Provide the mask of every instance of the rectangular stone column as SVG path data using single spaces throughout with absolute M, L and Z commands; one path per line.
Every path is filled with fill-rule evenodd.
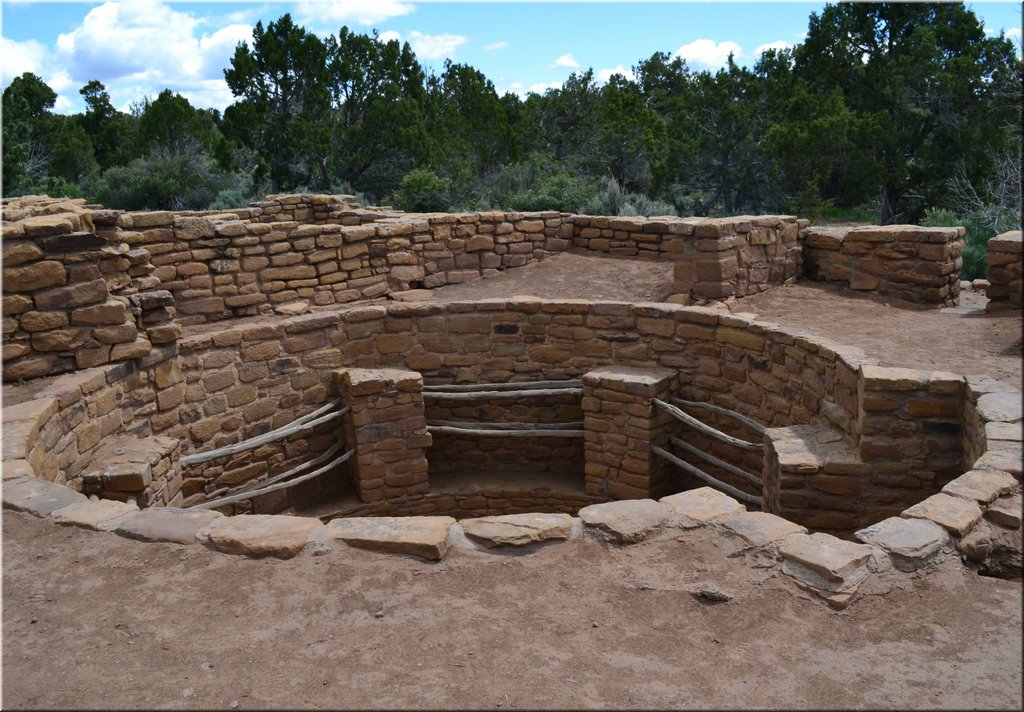
M 669 464 L 652 452 L 652 445 L 665 446 L 672 428 L 672 417 L 653 404 L 653 398 L 665 399 L 676 389 L 676 372 L 666 369 L 645 369 L 611 366 L 593 370 L 583 375 L 584 390 L 582 403 L 585 433 L 585 463 L 586 491 L 588 495 L 610 499 L 629 499 L 656 498 L 669 494 Z
M 345 419 L 344 434 L 345 442 L 356 450 L 349 463 L 357 493 L 365 503 L 428 493 L 429 488 L 426 450 L 433 440 L 427 431 L 422 392 L 422 375 L 416 372 L 389 368 L 373 369 L 352 368 L 336 372 L 336 379 L 343 406 L 351 406 L 351 412 Z

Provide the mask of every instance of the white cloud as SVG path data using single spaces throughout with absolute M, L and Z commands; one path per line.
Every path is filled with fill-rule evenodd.
M 759 58 L 763 52 L 770 49 L 779 50 L 788 49 L 794 45 L 783 40 L 778 40 L 773 42 L 760 45 L 754 50 L 754 56 Z
M 551 66 L 553 68 L 571 68 L 573 69 L 580 68 L 580 64 L 574 59 L 571 53 L 567 53 L 557 58 Z
M 426 59 L 431 60 L 445 58 L 454 58 L 456 49 L 468 41 L 465 36 L 449 34 L 428 35 L 417 31 L 412 31 L 405 37 L 399 32 L 391 30 L 379 33 L 378 40 L 385 42 L 396 40 L 400 42 L 407 41 L 419 59 Z
M 47 48 L 32 40 L 20 43 L 3 39 L 2 51 L 5 83 L 9 72 L 35 71 L 59 95 L 54 109 L 60 112 L 80 111 L 84 106 L 77 90 L 89 80 L 96 79 L 105 85 L 115 106 L 124 109 L 148 96 L 153 97 L 166 88 L 183 95 L 197 106 L 223 108 L 233 100 L 222 76 L 238 43 L 251 41 L 252 26 L 238 22 L 216 27 L 208 20 L 174 9 L 160 0 L 111 0 L 90 10 L 77 27 L 58 36 L 53 47 Z M 206 25 L 210 32 L 201 32 Z
M 531 93 L 541 95 L 550 89 L 560 89 L 563 83 L 557 82 L 539 82 L 527 86 L 520 82 L 514 82 L 505 86 L 496 87 L 496 91 L 499 96 L 509 93 L 515 94 L 524 100 Z
M 1009 29 L 1005 31 L 1004 36 L 1006 39 L 1015 40 L 1019 43 L 1022 39 L 1022 29 L 1019 27 L 1015 27 Z
M 415 9 L 415 5 L 401 0 L 300 0 L 296 6 L 295 14 L 299 24 L 314 24 L 333 23 L 339 25 L 355 22 L 360 25 L 368 26 L 377 24 L 391 18 L 411 14 Z
M 596 76 L 599 84 L 603 84 L 608 82 L 614 74 L 622 75 L 627 81 L 635 81 L 635 73 L 621 65 L 613 68 L 604 68 L 597 71 Z
M 730 53 L 734 54 L 734 59 L 738 61 L 743 56 L 742 47 L 733 41 L 726 41 L 719 43 L 709 39 L 699 39 L 681 46 L 673 55 L 684 58 L 688 65 L 700 70 L 709 69 L 716 69 L 724 66 Z
M 47 52 L 45 47 L 35 40 L 29 40 L 22 42 L 14 41 L 4 37 L 0 37 L 0 54 L 3 58 L 3 62 L 0 68 L 0 85 L 6 87 L 10 81 L 26 72 L 31 72 L 38 75 L 43 75 Z
M 429 35 L 414 31 L 409 33 L 408 40 L 413 50 L 419 58 L 428 59 L 453 58 L 458 47 L 463 45 L 468 41 L 465 36 L 444 33 L 436 35 Z
M 248 25 L 234 24 L 223 27 L 210 34 L 197 35 L 199 23 L 191 14 L 177 11 L 157 0 L 134 0 L 130 2 L 108 2 L 90 11 L 79 27 L 58 37 L 56 54 L 74 82 L 83 82 L 96 78 L 105 83 L 121 79 L 148 80 L 169 85 L 202 79 L 222 79 L 221 71 L 228 63 L 237 43 L 250 40 L 252 28 Z
M 484 46 L 484 50 L 493 52 L 508 48 L 510 44 L 506 41 L 502 40 L 502 41 L 495 42 Z

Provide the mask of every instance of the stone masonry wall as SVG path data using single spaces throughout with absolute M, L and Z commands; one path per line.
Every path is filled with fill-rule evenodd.
M 94 227 L 109 217 L 104 213 L 86 208 L 82 202 L 35 198 L 5 200 L 3 240 L 3 376 L 5 381 L 35 378 L 104 364 L 146 357 L 156 348 L 169 347 L 166 356 L 170 356 L 179 330 L 171 323 L 173 298 L 160 289 L 148 251 L 110 240 Z
M 808 228 L 804 235 L 805 274 L 812 280 L 843 282 L 853 290 L 875 292 L 915 302 L 933 303 L 951 306 L 958 304 L 965 228 L 928 228 L 911 225 L 852 227 Z
M 830 501 L 840 515 L 843 501 L 859 501 L 849 488 L 876 494 L 877 512 L 928 491 L 920 475 L 928 468 L 967 466 L 974 454 L 949 443 L 970 442 L 985 434 L 983 459 L 1019 453 L 1019 441 L 1004 422 L 1016 416 L 980 395 L 973 406 L 978 422 L 960 437 L 965 409 L 962 382 L 939 374 L 903 373 L 896 369 L 876 369 L 855 350 L 844 350 L 768 324 L 760 324 L 713 309 L 662 304 L 629 304 L 516 298 L 447 304 L 393 304 L 296 317 L 271 324 L 241 325 L 181 340 L 181 357 L 153 363 L 143 360 L 61 376 L 14 411 L 5 408 L 5 459 L 42 476 L 84 490 L 101 440 L 120 437 L 167 438 L 181 443 L 180 455 L 208 450 L 290 422 L 334 397 L 333 374 L 339 368 L 399 368 L 415 371 L 434 384 L 577 378 L 602 365 L 674 372 L 682 398 L 714 401 L 777 428 L 811 425 L 818 441 L 838 448 L 836 457 L 823 459 L 819 474 L 799 482 L 777 477 L 766 502 L 809 517 Z M 329 432 L 308 434 L 279 445 L 232 470 L 231 463 L 214 464 L 198 472 L 162 471 L 146 497 L 151 504 L 194 502 L 228 493 L 322 452 L 337 439 Z M 878 449 L 877 435 L 897 431 L 913 447 L 905 463 L 900 447 Z M 411 511 L 437 501 L 439 492 L 403 496 L 401 505 Z M 898 471 L 913 474 L 913 488 L 891 480 Z M 933 472 L 932 487 L 939 487 L 947 476 L 945 470 Z M 847 521 L 869 516 L 866 509 L 847 513 Z M 837 520 L 823 520 L 820 525 L 843 529 Z M 795 462 L 780 449 L 778 462 Z M 586 495 L 558 492 L 553 497 Z
M 675 261 L 674 290 L 677 298 L 689 301 L 711 300 L 752 295 L 794 279 L 801 273 L 800 229 L 809 223 L 791 216 L 743 216 L 719 219 L 656 217 L 657 218 L 577 216 L 569 217 L 574 226 L 574 247 L 614 255 Z
M 456 477 L 484 473 L 505 472 L 573 474 L 582 482 L 583 470 L 583 449 L 581 439 L 560 437 L 508 438 L 467 434 L 433 434 L 433 444 L 428 452 L 431 476 L 450 474 Z M 492 423 L 558 423 L 583 421 L 579 395 L 535 395 L 516 398 L 487 399 L 478 397 L 470 401 L 454 401 L 425 397 L 427 422 L 444 421 L 458 423 L 464 427 L 485 427 Z
M 1022 305 L 1022 273 L 1024 273 L 1024 242 L 1022 242 L 1022 232 L 1018 230 L 1003 233 L 988 240 L 986 257 L 988 286 L 985 293 L 989 300 L 985 308 L 989 311 L 1011 310 L 1019 313 Z
M 495 274 L 498 270 L 519 266 L 569 245 L 559 213 L 492 213 L 390 217 L 377 211 L 345 210 L 345 224 L 310 224 L 275 219 L 289 213 L 273 213 L 274 220 L 227 219 L 235 216 L 177 216 L 171 213 L 124 214 L 120 220 L 121 240 L 145 247 L 152 253 L 157 275 L 174 297 L 182 324 L 266 313 L 283 304 L 294 302 L 323 306 L 382 296 L 389 292 L 418 287 L 434 287 Z

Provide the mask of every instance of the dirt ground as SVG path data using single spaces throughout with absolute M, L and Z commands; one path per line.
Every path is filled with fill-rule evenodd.
M 285 561 L 249 560 L 190 546 L 136 543 L 110 534 L 63 528 L 25 514 L 3 511 L 2 705 L 11 709 L 501 708 L 1022 709 L 1022 583 L 975 576 L 953 559 L 917 575 L 874 576 L 864 584 L 862 597 L 841 613 L 802 592 L 785 576 L 747 560 L 723 538 L 702 532 L 671 532 L 654 541 L 618 550 L 579 540 L 520 556 L 454 550 L 439 564 L 351 549 Z M 855 298 L 818 285 L 800 285 L 737 301 L 732 308 L 865 348 L 887 365 L 983 374 L 1019 384 L 1021 373 L 1021 318 L 978 315 L 985 298 L 968 293 L 962 309 L 944 312 Z M 437 290 L 443 300 L 518 294 L 640 300 L 657 299 L 670 291 L 671 270 L 660 264 L 564 255 L 498 277 Z M 712 586 L 732 597 L 726 603 L 706 604 L 691 593 Z

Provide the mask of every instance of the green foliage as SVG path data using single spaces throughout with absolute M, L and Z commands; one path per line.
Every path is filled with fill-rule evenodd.
M 989 146 L 1002 139 L 1001 128 L 1008 120 L 1019 125 L 1021 108 L 1020 64 L 1009 41 L 998 37 L 986 37 L 978 18 L 961 3 L 843 3 L 828 6 L 819 14 L 812 14 L 805 42 L 797 48 L 795 70 L 812 94 L 826 95 L 839 90 L 852 115 L 848 124 L 855 132 L 866 176 L 880 193 L 879 223 L 885 224 L 921 219 L 925 205 L 942 203 L 946 193 L 945 175 L 961 159 L 972 179 L 980 178 L 988 164 L 983 155 Z
M 275 192 L 301 183 L 326 184 L 326 151 L 330 105 L 327 46 L 316 35 L 294 24 L 288 13 L 275 22 L 269 23 L 266 28 L 259 21 L 254 29 L 251 45 L 239 43 L 231 60 L 231 67 L 224 71 L 226 81 L 237 101 L 225 111 L 225 129 L 229 136 L 255 151 L 261 159 L 258 170 L 267 173 Z
M 464 204 L 458 207 L 469 209 L 495 209 L 529 211 L 553 210 L 576 212 L 596 194 L 597 182 L 559 165 L 552 159 L 536 151 L 519 162 L 506 165 L 483 179 L 474 186 L 473 193 L 481 197 L 470 204 Z
M 1020 149 L 1023 65 L 1004 38 L 986 36 L 976 16 L 965 5 L 944 3 L 842 3 L 811 14 L 806 42 L 792 49 L 766 51 L 750 70 L 731 60 L 718 72 L 693 72 L 680 57 L 658 51 L 632 69 L 635 80 L 618 75 L 601 85 L 590 68 L 573 74 L 558 88 L 525 97 L 498 95 L 492 82 L 474 67 L 448 61 L 439 73 L 426 73 L 409 45 L 342 28 L 324 38 L 295 24 L 289 14 L 254 29 L 251 43 L 239 44 L 224 74 L 235 100 L 224 113 L 196 109 L 184 98 L 166 90 L 125 114 L 115 109 L 103 84 L 94 80 L 81 87 L 87 110 L 75 116 L 54 115 L 55 92 L 33 74 L 18 76 L 3 93 L 4 195 L 43 191 L 100 196 L 115 207 L 238 207 L 267 193 L 299 190 L 356 192 L 373 203 L 382 196 L 410 210 L 507 208 L 513 210 L 553 209 L 622 215 L 679 214 L 700 216 L 785 211 L 821 221 L 887 222 L 920 220 L 926 206 L 947 205 L 957 216 L 979 220 L 992 235 L 998 225 L 1020 224 Z
M 402 180 L 399 189 L 386 200 L 395 207 L 410 212 L 440 212 L 448 209 L 451 184 L 449 179 L 441 177 L 430 171 L 422 170 L 415 170 L 406 175 Z
M 214 162 L 201 152 L 185 153 L 166 153 L 155 151 L 145 157 L 137 159 L 125 166 L 114 167 L 105 171 L 96 191 L 98 200 L 104 204 L 131 210 L 169 210 L 206 209 L 222 192 L 233 189 L 231 177 L 219 172 Z
M 655 215 L 675 215 L 676 211 L 673 205 L 652 199 L 643 194 L 631 194 L 624 190 L 614 178 L 607 178 L 599 189 L 592 200 L 584 206 L 584 213 L 594 215 L 642 216 L 649 217 Z

